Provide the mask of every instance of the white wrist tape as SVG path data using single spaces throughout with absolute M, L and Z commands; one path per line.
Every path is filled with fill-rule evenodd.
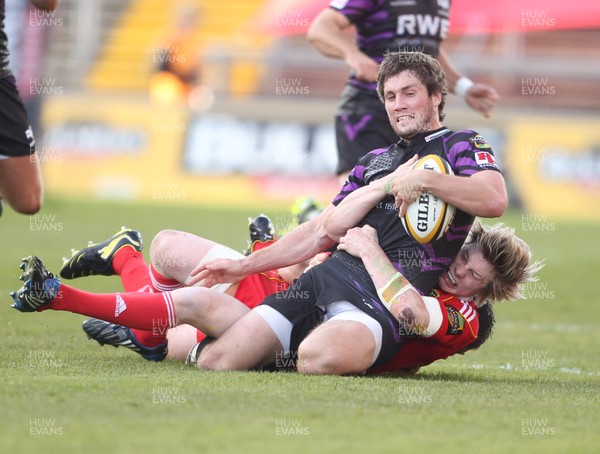
M 457 96 L 464 97 L 469 89 L 474 85 L 474 82 L 470 79 L 464 76 L 461 76 L 456 83 L 454 88 L 454 92 Z
M 392 276 L 384 286 L 377 290 L 378 294 L 383 301 L 383 299 L 382 295 L 387 291 L 387 290 L 392 283 L 397 280 L 397 279 L 402 277 L 401 273 L 398 272 Z
M 402 277 L 401 273 L 397 273 L 391 277 L 389 281 L 381 288 L 377 290 L 378 295 L 381 301 L 386 308 L 391 312 L 391 307 L 394 302 L 404 293 L 409 290 L 415 290 L 411 283 L 404 286 L 389 299 L 385 297 L 385 293 L 393 282 Z

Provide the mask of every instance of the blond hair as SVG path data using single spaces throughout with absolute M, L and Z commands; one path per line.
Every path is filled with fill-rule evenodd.
M 464 246 L 475 246 L 481 250 L 484 258 L 494 267 L 495 274 L 490 283 L 476 296 L 476 304 L 480 306 L 486 302 L 495 302 L 503 300 L 512 300 L 526 298 L 522 291 L 523 284 L 538 281 L 536 274 L 544 265 L 540 260 L 532 261 L 532 253 L 527 243 L 515 235 L 513 228 L 507 227 L 504 223 L 499 223 L 492 226 L 485 226 L 477 220 L 472 228 Z

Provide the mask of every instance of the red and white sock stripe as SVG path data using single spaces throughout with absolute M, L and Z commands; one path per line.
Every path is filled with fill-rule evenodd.
M 177 324 L 174 305 L 171 293 L 169 292 L 162 293 L 167 311 L 168 323 L 169 328 L 174 328 Z
M 152 285 L 157 292 L 166 292 L 181 288 L 185 286 L 184 284 L 172 279 L 167 278 L 158 273 L 150 263 L 149 268 L 149 272 L 150 278 Z

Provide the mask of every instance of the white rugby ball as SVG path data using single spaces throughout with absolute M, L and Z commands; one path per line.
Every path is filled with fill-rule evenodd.
M 402 223 L 408 234 L 418 242 L 424 244 L 434 241 L 442 237 L 450 225 L 453 219 L 456 210 L 454 206 L 448 204 L 444 201 L 429 192 L 423 192 L 409 205 L 406 213 L 401 219 Z M 436 155 L 428 155 L 421 158 L 413 165 L 413 169 L 424 169 L 433 171 L 439 173 L 453 175 L 452 169 L 446 160 Z

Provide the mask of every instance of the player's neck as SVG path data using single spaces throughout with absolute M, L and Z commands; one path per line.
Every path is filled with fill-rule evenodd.
M 445 127 L 438 121 L 433 124 L 429 124 L 427 128 L 424 130 L 409 137 L 400 137 L 399 143 L 404 147 L 408 147 L 413 139 L 420 137 L 423 137 L 431 133 L 433 133 Z

